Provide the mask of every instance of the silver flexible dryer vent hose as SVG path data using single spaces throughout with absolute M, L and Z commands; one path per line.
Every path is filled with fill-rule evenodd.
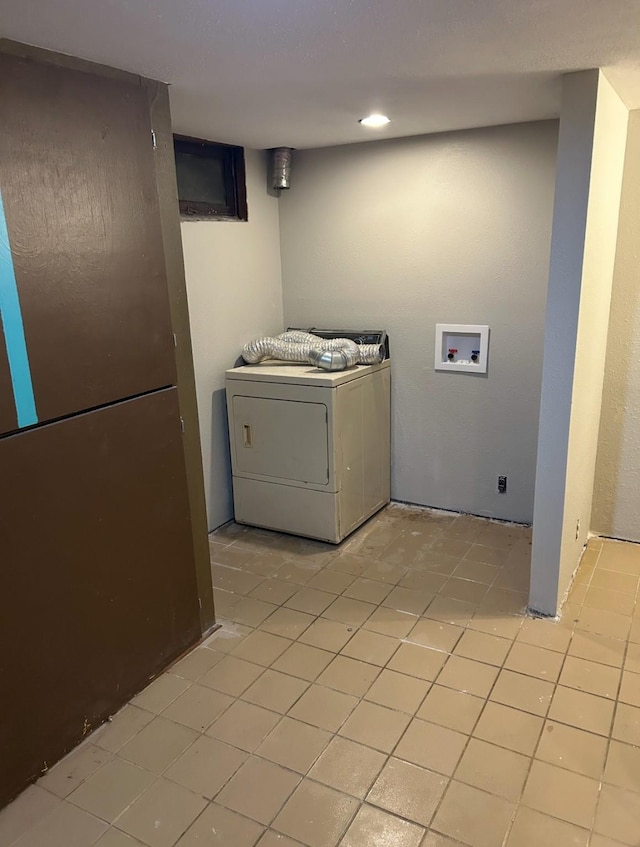
M 359 345 L 348 339 L 323 339 L 315 335 L 298 330 L 292 330 L 275 337 L 259 338 L 245 345 L 242 352 L 242 358 L 250 365 L 269 359 L 312 364 L 322 369 L 330 371 L 343 370 L 358 364 L 378 364 L 384 359 L 384 351 L 381 345 L 370 344 L 366 345 Z

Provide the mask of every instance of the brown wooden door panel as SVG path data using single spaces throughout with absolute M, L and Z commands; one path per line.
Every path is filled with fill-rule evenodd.
M 0 692 L 0 808 L 47 764 L 51 764 L 146 684 L 147 680 L 199 638 L 200 628 L 192 542 L 176 390 L 169 389 L 0 439 L 0 552 Z
M 2 322 L 0 318 L 0 433 L 12 431 L 17 428 L 17 417 L 12 384 Z
M 153 158 L 151 129 L 146 89 L 130 82 L 42 64 L 5 54 L 0 57 L 0 181 L 13 257 L 39 420 L 50 420 L 175 383 L 175 365 Z

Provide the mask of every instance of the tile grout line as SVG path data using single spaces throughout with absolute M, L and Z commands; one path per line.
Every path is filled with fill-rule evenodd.
M 396 609 L 392 606 L 386 606 L 384 605 L 389 595 L 397 588 L 404 588 L 399 583 L 411 572 L 412 568 L 405 569 L 405 574 L 399 577 L 394 583 L 386 580 L 377 580 L 371 576 L 372 581 L 378 582 L 382 585 L 391 586 L 385 597 L 377 602 L 364 601 L 357 598 L 347 598 L 345 593 L 360 576 L 350 572 L 346 572 L 351 579 L 351 582 L 337 594 L 332 590 L 327 592 L 322 588 L 317 588 L 311 587 L 311 590 L 320 591 L 330 594 L 332 598 L 331 602 L 327 608 L 318 614 L 311 615 L 314 619 L 294 638 L 287 637 L 277 633 L 271 633 L 267 630 L 262 629 L 263 624 L 279 609 L 284 609 L 289 608 L 284 605 L 289 600 L 286 600 L 281 603 L 275 604 L 252 597 L 252 593 L 271 579 L 278 579 L 277 574 L 277 570 L 284 566 L 284 561 L 272 574 L 257 574 L 248 570 L 250 559 L 261 554 L 257 552 L 251 553 L 247 561 L 247 570 L 242 570 L 245 566 L 241 565 L 237 568 L 221 563 L 220 566 L 226 568 L 231 571 L 235 571 L 245 573 L 250 573 L 260 580 L 249 592 L 245 593 L 224 589 L 215 589 L 237 597 L 239 603 L 241 599 L 253 599 L 272 606 L 273 610 L 263 619 L 259 623 L 248 626 L 249 632 L 245 633 L 236 647 L 229 651 L 219 651 L 222 657 L 219 661 L 223 661 L 225 656 L 236 658 L 237 661 L 243 661 L 260 668 L 261 670 L 257 677 L 236 696 L 227 694 L 224 690 L 218 689 L 212 686 L 203 686 L 213 691 L 218 691 L 223 694 L 233 698 L 232 702 L 228 703 L 219 715 L 217 715 L 211 723 L 203 730 L 197 730 L 198 736 L 191 744 L 168 764 L 160 774 L 156 774 L 156 780 L 139 796 L 143 796 L 159 779 L 163 777 L 167 770 L 171 767 L 174 762 L 197 742 L 198 738 L 204 736 L 214 723 L 222 717 L 235 702 L 250 702 L 243 699 L 244 693 L 264 676 L 267 670 L 273 669 L 273 664 L 278 661 L 279 656 L 271 660 L 268 665 L 264 665 L 243 657 L 234 655 L 234 650 L 238 648 L 245 640 L 253 634 L 261 632 L 275 636 L 289 642 L 280 655 L 280 656 L 294 644 L 299 643 L 304 646 L 306 643 L 300 640 L 311 626 L 317 621 L 322 620 L 337 623 L 342 626 L 350 626 L 343 621 L 333 621 L 333 619 L 324 617 L 325 611 L 333 605 L 338 598 L 343 597 L 354 600 L 359 603 L 364 602 L 373 607 L 373 611 L 370 612 L 367 618 L 358 624 L 352 624 L 354 631 L 347 641 L 342 645 L 338 651 L 314 645 L 307 645 L 315 649 L 319 649 L 329 654 L 331 658 L 327 665 L 312 680 L 304 679 L 306 687 L 302 693 L 288 707 L 284 713 L 277 712 L 269 708 L 267 710 L 278 716 L 278 721 L 271 731 L 272 732 L 279 726 L 285 717 L 290 717 L 290 712 L 304 695 L 309 691 L 310 687 L 317 685 L 327 688 L 329 690 L 340 691 L 340 689 L 332 689 L 330 685 L 318 681 L 328 666 L 339 656 L 347 657 L 342 652 L 359 631 L 376 633 L 386 638 L 390 637 L 398 643 L 390 656 L 388 657 L 383 665 L 374 665 L 366 661 L 362 663 L 376 668 L 377 672 L 375 677 L 361 695 L 356 696 L 354 705 L 352 709 L 336 730 L 329 731 L 329 740 L 322 750 L 316 757 L 305 774 L 300 774 L 286 767 L 284 769 L 296 775 L 298 782 L 294 791 L 303 780 L 308 779 L 312 782 L 322 785 L 324 784 L 307 775 L 335 738 L 346 738 L 338 734 L 360 703 L 371 702 L 376 702 L 365 699 L 367 695 L 376 682 L 379 677 L 386 669 L 390 670 L 389 664 L 400 648 L 403 643 L 411 643 L 426 649 L 431 649 L 437 652 L 445 653 L 448 657 L 443 665 L 437 672 L 433 680 L 425 680 L 410 673 L 399 672 L 411 679 L 420 680 L 429 684 L 427 690 L 421 699 L 417 708 L 412 712 L 406 712 L 396 707 L 391 707 L 381 704 L 377 704 L 393 712 L 401 714 L 408 718 L 408 723 L 398 739 L 392 747 L 389 753 L 384 753 L 384 762 L 376 778 L 372 784 L 373 785 L 388 763 L 390 759 L 394 757 L 395 752 L 405 736 L 411 724 L 415 720 L 422 720 L 417 717 L 417 714 L 423 706 L 430 693 L 433 689 L 434 685 L 439 684 L 437 681 L 440 677 L 449 662 L 450 657 L 454 655 L 466 659 L 469 657 L 454 652 L 458 646 L 461 640 L 467 632 L 476 632 L 484 634 L 488 637 L 496 637 L 501 638 L 504 636 L 496 636 L 495 631 L 493 633 L 473 628 L 471 628 L 471 624 L 475 617 L 480 611 L 480 606 L 490 589 L 494 587 L 496 583 L 505 569 L 505 563 L 508 559 L 510 554 L 508 551 L 504 562 L 499 566 L 495 566 L 488 563 L 475 563 L 474 560 L 467 560 L 467 556 L 473 548 L 474 545 L 480 543 L 475 540 L 470 542 L 470 546 L 454 568 L 449 574 L 443 574 L 425 569 L 415 569 L 417 573 L 425 573 L 440 577 L 444 579 L 441 589 L 434 594 L 426 607 L 420 615 L 413 612 L 408 612 L 403 609 Z M 434 618 L 428 618 L 427 615 L 429 608 L 436 598 L 442 598 L 464 603 L 468 601 L 458 601 L 457 598 L 441 593 L 442 588 L 444 588 L 449 580 L 454 578 L 462 581 L 485 586 L 485 590 L 482 593 L 482 597 L 471 604 L 475 610 L 472 615 L 465 619 L 464 623 L 457 621 L 451 625 L 460 627 L 461 631 L 453 645 L 447 650 L 442 650 L 415 642 L 411 642 L 409 636 L 419 621 L 424 620 L 430 620 L 437 624 L 445 625 L 447 621 Z M 499 702 L 490 700 L 499 678 L 503 670 L 508 670 L 505 666 L 508 659 L 514 649 L 514 644 L 519 643 L 527 644 L 518 640 L 522 629 L 523 622 L 526 618 L 520 618 L 520 624 L 516 633 L 511 638 L 506 638 L 510 643 L 506 653 L 500 665 L 488 662 L 483 659 L 472 658 L 468 661 L 473 661 L 491 667 L 497 668 L 498 672 L 493 682 L 487 695 L 483 698 L 484 702 L 482 708 L 471 729 L 467 734 L 465 745 L 451 776 L 434 771 L 431 771 L 428 767 L 423 769 L 437 774 L 447 780 L 447 784 L 443 792 L 443 795 L 438 805 L 431 818 L 432 822 L 437 814 L 437 809 L 441 804 L 449 790 L 450 784 L 454 780 L 455 774 L 464 756 L 477 725 L 481 718 L 489 702 Z M 386 633 L 368 629 L 365 629 L 365 625 L 374 614 L 381 609 L 386 609 L 390 611 L 394 611 L 409 615 L 415 619 L 415 624 L 412 624 L 412 628 L 406 638 L 400 638 L 396 635 L 390 636 Z M 455 577 L 456 569 L 465 561 L 469 561 L 476 564 L 485 564 L 491 567 L 496 567 L 496 572 L 490 584 L 479 581 L 468 579 L 464 577 Z M 560 685 L 560 680 L 566 661 L 569 656 L 570 647 L 576 632 L 576 627 L 575 622 L 571 629 L 571 636 L 564 652 L 558 676 L 554 684 L 552 695 L 544 715 L 539 716 L 542 720 L 542 729 L 544 728 L 545 721 L 548 720 L 548 715 L 553 699 L 557 690 Z M 336 551 L 335 554 L 322 563 L 309 579 L 303 584 L 286 581 L 291 586 L 295 585 L 295 589 L 294 594 L 308 587 L 308 583 L 327 570 L 339 555 L 343 552 L 347 552 L 347 545 L 340 552 Z M 133 734 L 132 739 L 127 739 L 116 752 L 106 751 L 109 755 L 108 762 L 115 758 L 121 759 L 124 761 L 128 761 L 119 755 L 119 750 L 123 747 L 138 734 L 144 730 L 144 728 Z M 443 539 L 447 529 L 455 524 L 455 518 L 435 536 L 430 541 L 429 548 L 439 540 Z M 521 792 L 521 797 L 526 786 L 535 756 L 535 752 L 538 748 L 542 730 L 536 743 L 533 754 L 529 756 L 530 762 L 527 777 L 523 783 L 523 788 Z M 208 669 L 194 679 L 184 679 L 188 684 L 187 690 L 193 685 L 200 684 L 198 681 L 210 671 Z M 164 716 L 164 711 L 182 695 L 179 695 L 166 704 L 162 711 L 156 714 L 149 712 L 152 716 L 151 721 L 160 716 Z M 629 641 L 627 637 L 623 661 L 623 666 L 620 673 L 620 678 L 618 684 L 618 694 L 619 696 L 622 679 L 622 675 L 624 668 L 624 664 L 629 646 Z M 354 815 L 355 816 L 360 808 L 366 804 L 366 798 L 372 787 L 370 785 L 364 798 L 355 798 L 358 802 Z M 377 557 L 373 557 L 375 561 L 381 561 L 380 557 L 395 541 L 391 541 L 386 546 L 377 552 Z M 516 670 L 512 672 L 529 679 L 541 679 L 541 678 Z M 387 812 L 409 822 L 416 824 L 416 822 L 409 818 L 405 818 L 390 811 L 384 807 L 376 807 L 382 808 Z M 263 758 L 255 751 L 251 752 L 246 751 L 241 751 L 246 754 L 248 758 L 254 756 L 261 759 Z M 320 729 L 317 725 L 298 718 L 290 718 L 299 721 L 304 724 Z M 500 587 L 500 590 L 511 592 L 515 597 L 518 593 L 518 591 Z M 287 671 L 277 671 L 293 678 L 300 679 L 293 674 Z M 499 616 L 505 613 L 496 608 L 493 612 L 493 616 Z M 286 556 L 289 557 L 294 557 L 299 554 L 297 552 L 287 551 Z M 475 787 L 480 791 L 484 791 L 492 796 L 500 797 L 501 795 L 495 795 L 490 791 L 485 791 L 485 789 Z M 596 566 L 595 566 L 587 584 L 587 590 L 594 575 Z M 242 539 L 235 539 L 225 546 L 230 547 Z M 528 713 L 519 707 L 510 706 L 518 711 L 522 711 L 526 714 L 537 714 L 535 713 Z M 227 780 L 224 785 L 231 779 L 242 765 L 241 764 Z M 205 810 L 210 803 L 215 801 L 204 798 L 206 803 Z M 539 647 L 539 645 L 532 644 L 531 646 L 546 650 L 550 649 L 545 647 Z M 515 540 L 508 550 L 513 550 L 517 543 Z M 617 709 L 617 698 L 614 704 L 614 716 Z M 519 806 L 519 800 L 515 807 L 514 818 Z M 224 789 L 223 785 L 214 796 L 216 796 Z M 211 648 L 207 645 L 202 649 L 213 649 L 216 653 L 215 648 Z M 609 732 L 608 747 L 611 741 L 611 732 Z M 598 556 L 596 561 L 597 566 L 601 551 L 598 551 Z M 450 689 L 448 685 L 444 687 L 448 690 L 460 690 L 458 689 Z M 569 686 L 571 690 L 581 691 L 582 689 L 574 689 Z M 290 558 L 285 558 L 285 562 L 293 560 Z M 583 602 L 579 608 L 584 608 L 584 597 Z M 362 662 L 362 659 L 354 659 L 354 661 Z M 177 725 L 187 726 L 177 721 Z M 345 830 L 350 826 L 350 823 L 347 823 Z M 506 839 L 509 834 L 509 828 L 505 837 Z M 549 651 L 554 653 L 558 653 L 561 651 Z M 586 692 L 595 696 L 599 696 L 590 692 Z M 225 740 L 220 743 L 229 744 Z M 422 823 L 417 826 L 425 827 Z M 235 549 L 248 549 L 239 547 Z M 285 800 L 283 806 L 289 801 Z M 194 820 L 191 825 L 196 821 L 198 816 Z M 301 614 L 309 614 L 307 611 Z M 214 665 L 210 670 L 214 669 L 216 665 Z M 264 824 L 260 824 L 264 830 Z M 332 790 L 336 789 L 329 785 Z M 595 663 L 604 665 L 606 663 Z M 407 531 L 406 526 L 403 532 Z M 267 547 L 267 554 L 270 548 Z M 369 579 L 370 577 L 364 577 L 362 578 Z M 239 624 L 245 627 L 246 624 Z M 265 708 L 263 705 L 258 708 Z M 284 766 L 275 763 L 280 767 Z M 616 718 L 612 717 L 612 722 Z M 359 554 L 356 550 L 355 555 Z M 335 572 L 342 573 L 340 570 Z M 249 821 L 254 819 L 247 818 Z M 483 545 L 490 547 L 492 545 Z M 414 589 L 407 588 L 410 591 Z M 267 733 L 266 739 L 270 733 Z M 362 746 L 369 747 L 366 744 Z M 377 748 L 368 748 L 372 750 Z M 265 761 L 271 761 L 266 758 Z M 407 761 L 402 758 L 401 761 Z M 426 722 L 432 723 L 430 720 Z M 362 742 L 354 742 L 358 744 Z M 425 828 L 429 831 L 429 827 Z M 408 764 L 413 764 L 409 761 Z M 351 817 L 350 821 L 354 820 Z M 399 566 L 392 566 L 397 568 Z M 423 767 L 418 765 L 417 767 Z M 457 781 L 462 782 L 462 780 Z
M 424 701 L 432 689 L 434 684 L 436 684 L 436 680 L 431 680 L 433 681 L 429 681 L 430 683 L 429 689 L 427 691 L 422 699 L 422 700 L 418 708 L 413 714 L 414 715 L 409 715 L 409 724 L 407 725 L 407 729 L 410 724 L 412 720 L 416 719 L 416 717 L 417 713 L 424 703 Z M 397 748 L 397 747 L 400 743 L 406 732 L 406 729 L 396 744 L 392 749 L 391 753 L 390 753 L 386 756 L 385 763 L 382 767 L 381 771 L 379 773 L 382 771 L 388 762 L 393 756 L 393 754 Z M 467 631 L 470 621 L 467 621 L 464 628 L 463 627 L 463 632 L 461 632 L 455 644 L 452 646 L 451 650 L 452 652 L 448 654 L 450 655 L 454 655 L 453 651 L 454 651 L 460 640 L 463 636 L 464 635 L 464 631 Z M 501 666 L 499 667 L 503 668 L 506 661 L 508 657 L 513 649 L 513 645 L 516 643 L 517 635 L 516 633 L 516 636 L 512 639 L 511 640 L 511 645 L 508 652 L 505 657 Z M 391 660 L 399 648 L 399 646 L 398 646 L 392 655 L 387 661 L 385 665 L 380 669 L 376 678 L 377 680 L 377 677 L 388 664 Z M 467 743 L 467 745 L 465 745 L 465 749 L 468 744 L 476 725 L 479 720 L 482 713 L 483 712 L 481 712 L 477 719 L 471 732 L 468 736 Z M 361 703 L 364 699 L 366 695 L 375 682 L 375 680 L 374 679 L 368 689 L 362 694 L 359 699 Z M 496 676 L 496 680 L 495 680 L 491 690 L 485 699 L 485 706 L 486 708 L 486 703 L 489 702 L 489 698 L 491 695 L 493 688 L 495 685 L 497 681 L 499 674 Z M 566 650 L 563 655 L 563 666 L 568 655 L 569 645 L 568 645 Z M 366 794 L 365 797 L 359 804 L 358 808 L 355 813 L 356 815 L 358 810 L 361 806 L 365 804 L 366 800 Z M 338 730 L 332 734 L 332 738 L 337 737 L 341 737 L 343 736 L 338 736 Z M 380 603 L 376 604 L 376 608 L 378 608 L 382 607 L 382 603 L 385 601 L 381 601 Z M 312 685 L 317 683 L 318 676 L 310 684 Z M 558 682 L 557 680 L 554 686 L 554 693 L 558 686 Z M 356 629 L 356 632 L 363 626 L 366 621 L 361 624 L 361 625 L 361 626 Z M 533 760 L 533 756 L 530 756 L 530 767 Z M 558 681 L 562 672 L 562 668 L 561 666 L 560 672 L 558 676 Z M 442 667 L 438 673 L 437 679 L 439 675 L 444 667 L 445 666 Z M 448 785 L 447 788 L 443 794 L 443 799 L 448 789 Z M 449 785 L 451 781 L 452 781 L 453 777 L 449 777 Z M 576 628 L 572 628 L 572 634 L 571 638 L 573 637 L 573 633 L 575 629 Z M 459 760 L 460 762 L 464 754 L 464 751 Z M 547 711 L 544 713 L 548 715 L 548 711 L 549 707 L 547 707 Z M 539 739 L 536 745 L 536 750 L 539 743 Z M 434 818 L 437 813 L 437 809 L 435 813 L 434 811 Z M 301 634 L 297 637 L 300 638 L 303 633 L 299 633 Z M 340 653 L 336 653 L 335 656 L 340 655 Z M 543 727 L 545 718 L 543 716 Z M 416 616 L 418 619 L 422 616 Z M 311 765 L 309 770 L 314 766 L 312 765 Z M 344 649 L 345 644 L 341 649 Z M 290 708 L 290 709 L 293 708 L 293 704 Z M 345 720 L 345 721 L 348 720 L 348 716 Z M 348 827 L 349 823 L 347 826 L 347 830 L 349 828 Z M 525 674 L 524 674 L 524 676 L 529 676 Z M 301 777 L 305 779 L 305 776 Z M 309 777 L 308 777 L 306 778 L 313 779 Z M 318 756 L 315 761 L 317 761 Z M 345 589 L 343 589 L 343 593 Z M 341 596 L 343 595 L 339 595 L 337 596 Z M 420 645 L 418 646 L 422 646 L 424 645 Z M 484 708 L 483 706 L 483 710 L 484 712 Z M 395 711 L 399 711 L 401 710 L 397 710 Z M 534 754 L 535 756 L 535 752 L 534 750 Z M 524 784 L 526 785 L 526 781 Z M 343 724 L 341 725 L 344 725 L 344 721 Z M 321 754 L 318 755 L 322 755 L 322 752 Z M 353 707 L 356 708 L 356 706 Z M 389 607 L 384 607 L 387 608 Z M 428 649 L 430 648 L 425 648 Z M 445 664 L 446 666 L 446 661 Z M 458 766 L 457 764 L 456 767 Z M 455 770 L 454 773 L 455 775 Z M 432 819 L 433 821 L 433 816 Z
M 595 831 L 595 827 L 598 813 L 602 799 L 602 792 L 605 781 L 604 777 L 606 772 L 608 761 L 613 739 L 613 734 L 618 710 L 620 693 L 624 676 L 627 655 L 629 650 L 629 632 L 626 637 L 622 661 L 621 670 L 608 733 L 603 771 L 599 782 L 598 795 L 595 807 L 590 836 L 589 841 L 591 844 Z M 638 606 L 637 600 L 640 580 L 636 587 L 636 592 L 633 609 L 631 617 L 632 623 L 635 611 Z M 594 570 L 594 574 L 603 551 L 604 545 L 598 553 Z M 630 623 L 630 628 L 634 624 Z

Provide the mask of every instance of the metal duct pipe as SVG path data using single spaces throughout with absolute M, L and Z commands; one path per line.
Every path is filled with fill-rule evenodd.
M 313 364 L 317 367 L 327 370 L 343 370 L 358 363 L 376 364 L 384 359 L 384 349 L 379 345 L 359 345 L 348 339 L 334 339 L 326 340 L 302 331 L 290 331 L 275 337 L 260 338 L 245 345 L 241 354 L 245 362 L 253 364 L 269 358 L 287 361 Z
M 294 149 L 286 147 L 272 148 L 272 188 L 275 190 L 290 189 L 292 154 Z
M 349 368 L 347 353 L 343 350 L 326 350 L 312 349 L 309 354 L 310 361 L 318 368 L 328 371 L 341 371 Z

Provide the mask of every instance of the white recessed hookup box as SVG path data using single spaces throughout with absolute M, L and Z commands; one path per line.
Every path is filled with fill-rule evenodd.
M 470 373 L 486 373 L 488 361 L 489 325 L 436 324 L 434 370 L 465 372 Z

